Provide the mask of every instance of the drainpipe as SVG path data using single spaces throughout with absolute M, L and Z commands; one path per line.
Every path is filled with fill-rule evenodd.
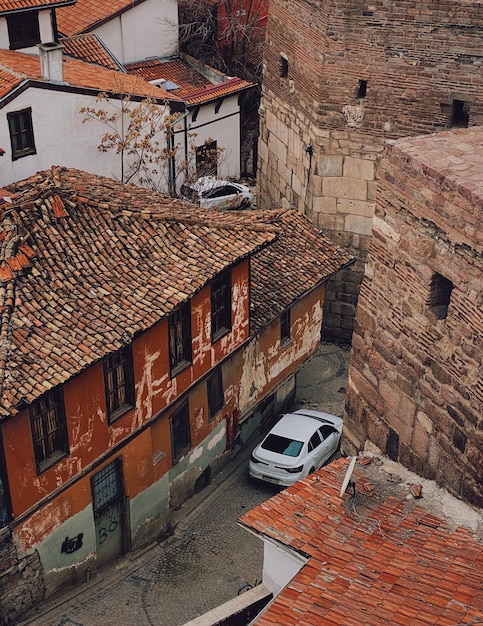
M 176 170 L 175 153 L 169 158 L 168 169 L 168 187 L 171 195 L 175 196 L 177 191 L 176 188 Z M 183 120 L 184 128 L 183 132 L 184 136 L 184 146 L 186 158 L 188 162 L 188 151 L 187 128 L 187 123 L 186 119 L 190 111 L 186 109 L 182 116 L 181 116 L 175 121 L 174 125 L 178 125 Z M 168 138 L 168 150 L 174 151 L 175 145 L 175 132 L 173 131 Z
M 312 164 L 313 152 L 313 147 L 310 143 L 304 147 L 304 151 L 309 155 L 309 165 L 307 175 L 307 179 L 305 196 L 304 201 L 304 212 L 307 216 L 307 207 L 306 207 L 308 191 L 310 180 Z

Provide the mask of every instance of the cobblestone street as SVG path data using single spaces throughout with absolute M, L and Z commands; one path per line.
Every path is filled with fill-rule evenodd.
M 174 534 L 166 540 L 152 545 L 144 551 L 130 554 L 101 570 L 96 577 L 75 590 L 47 603 L 27 620 L 20 623 L 39 626 L 180 626 L 235 597 L 242 585 L 262 579 L 263 543 L 237 525 L 239 516 L 276 493 L 277 487 L 256 483 L 248 478 L 247 467 L 251 446 L 235 456 L 222 473 L 215 477 L 211 484 L 185 504 L 178 512 Z M 349 353 L 347 349 L 323 343 L 298 375 L 296 403 L 342 415 Z

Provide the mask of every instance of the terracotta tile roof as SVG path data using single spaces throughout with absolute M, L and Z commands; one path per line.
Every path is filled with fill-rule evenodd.
M 265 223 L 271 223 L 282 229 L 279 238 L 261 254 L 256 255 L 252 261 L 251 300 L 251 312 L 252 328 L 254 332 L 260 329 L 280 314 L 300 297 L 301 293 L 310 291 L 343 267 L 351 264 L 355 259 L 343 249 L 336 245 L 311 224 L 312 223 L 294 210 L 264 211 L 260 218 Z
M 313 625 L 366 625 L 374 626 L 423 624 L 441 626 L 483 623 L 483 541 L 468 528 L 450 526 L 447 522 L 428 512 L 402 491 L 398 495 L 384 483 L 372 485 L 365 476 L 366 466 L 358 466 L 354 475 L 358 493 L 354 499 L 348 492 L 340 499 L 339 494 L 349 459 L 339 459 L 273 497 L 241 518 L 243 525 L 307 557 L 308 561 L 299 572 L 254 623 L 258 626 Z
M 142 77 L 146 81 L 161 79 L 175 83 L 180 88 L 167 93 L 176 95 L 181 98 L 189 105 L 194 105 L 209 101 L 244 90 L 252 86 L 249 82 L 236 77 L 220 77 L 220 83 L 214 84 L 207 79 L 188 62 L 183 59 L 179 58 L 174 60 L 164 61 L 160 58 L 126 65 L 125 68 L 128 73 Z
M 45 7 L 51 7 L 64 6 L 74 4 L 75 0 L 0 0 L 0 13 L 20 11 Z
M 76 4 L 72 7 L 57 10 L 57 23 L 59 31 L 66 36 L 70 36 L 86 32 L 90 30 L 99 24 L 121 12 L 130 9 L 133 5 L 141 3 L 143 0 L 130 1 L 128 0 L 104 0 L 102 3 L 97 0 L 77 0 Z
M 60 38 L 59 42 L 64 48 L 64 54 L 90 63 L 94 63 L 108 68 L 113 70 L 124 71 L 122 66 L 109 51 L 95 33 L 94 34 L 79 35 L 67 38 Z
M 295 212 L 223 212 L 208 211 L 158 193 L 75 170 L 56 167 L 6 187 L 11 197 L 0 206 L 0 417 L 15 412 L 22 402 L 29 403 L 53 386 L 64 382 L 110 352 L 131 341 L 134 334 L 149 328 L 181 302 L 191 297 L 221 270 L 280 238 L 291 219 L 304 220 Z M 280 254 L 290 256 L 296 250 L 294 240 L 285 248 L 278 248 Z M 307 288 L 306 278 L 300 277 L 300 294 Z M 298 281 L 297 273 L 291 269 L 291 279 Z
M 143 97 L 148 96 L 159 98 L 159 89 L 133 76 L 81 61 L 76 59 L 64 58 L 63 64 L 64 80 L 67 86 L 87 88 L 97 91 L 105 91 L 124 92 Z M 32 80 L 48 83 L 41 75 L 39 56 L 6 50 L 0 50 L 0 98 L 5 97 L 16 87 L 25 81 Z M 168 94 L 162 100 L 181 101 L 174 95 Z M 61 84 L 58 89 L 63 89 Z

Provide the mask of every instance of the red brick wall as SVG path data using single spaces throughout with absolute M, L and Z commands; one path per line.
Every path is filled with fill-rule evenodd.
M 264 55 L 263 97 L 261 110 L 257 181 L 260 208 L 290 206 L 307 215 L 335 241 L 352 247 L 361 262 L 352 268 L 353 279 L 343 276 L 344 290 L 335 283 L 328 284 L 324 328 L 324 336 L 350 341 L 361 274 L 372 231 L 372 219 L 375 207 L 375 177 L 385 141 L 450 129 L 453 101 L 469 102 L 469 126 L 483 125 L 483 24 L 481 3 L 470 0 L 444 0 L 434 3 L 405 0 L 376 0 L 370 3 L 360 0 L 271 0 Z M 367 92 L 364 98 L 358 97 L 359 81 L 367 81 Z M 281 76 L 281 54 L 288 62 L 287 76 Z
M 421 475 L 434 479 L 454 493 L 479 506 L 483 506 L 483 378 L 483 258 L 483 127 L 400 141 L 387 148 L 386 157 L 381 162 L 377 206 L 367 268 L 360 293 L 353 338 L 346 411 L 347 437 L 357 449 L 369 440 L 385 453 Z M 446 318 L 437 319 L 428 305 L 432 278 L 435 273 L 445 277 L 453 285 Z
M 470 125 L 483 124 L 483 104 L 482 47 L 483 25 L 481 4 L 473 1 L 440 1 L 435 4 L 405 0 L 397 1 L 379 0 L 370 4 L 361 0 L 335 0 L 315 3 L 302 0 L 272 0 L 271 4 L 265 54 L 264 91 L 272 97 L 288 100 L 295 106 L 302 108 L 308 117 L 323 128 L 338 129 L 347 127 L 342 112 L 342 106 L 364 104 L 364 116 L 361 132 L 379 140 L 436 131 L 449 127 L 452 99 L 471 100 Z M 289 70 L 287 79 L 280 77 L 279 64 L 281 51 L 288 56 Z M 367 96 L 363 99 L 357 98 L 358 82 L 367 79 Z M 295 91 L 290 93 L 289 80 L 294 82 Z

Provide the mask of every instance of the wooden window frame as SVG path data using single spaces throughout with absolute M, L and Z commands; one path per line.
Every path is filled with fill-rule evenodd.
M 207 380 L 207 387 L 208 407 L 209 419 L 211 420 L 220 412 L 224 405 L 224 393 L 222 373 L 221 367 L 217 367 Z
M 187 302 L 174 311 L 168 318 L 169 355 L 170 365 L 170 372 L 173 377 L 192 363 L 192 344 L 191 321 L 191 303 Z
M 227 271 L 219 275 L 211 284 L 211 323 L 212 343 L 214 343 L 222 337 L 231 331 L 232 325 L 231 315 L 232 301 L 232 295 L 231 272 Z
M 106 399 L 106 409 L 109 425 L 135 406 L 135 397 L 132 352 L 131 346 L 127 346 L 105 357 L 103 364 Z
M 31 108 L 26 108 L 18 111 L 7 113 L 7 117 L 10 137 L 12 156 L 12 162 L 25 156 L 36 154 L 36 150 L 34 137 L 32 117 L 32 112 Z
M 11 14 L 6 16 L 7 26 L 9 38 L 9 46 L 11 50 L 16 50 L 35 46 L 41 42 L 39 19 L 39 11 L 24 11 Z
M 189 405 L 187 400 L 170 416 L 170 425 L 172 449 L 172 460 L 173 464 L 177 463 L 187 450 L 191 449 L 191 434 L 189 410 Z
M 217 176 L 218 172 L 218 149 L 216 140 L 211 140 L 195 148 L 195 159 L 196 173 L 198 177 L 208 175 L 213 176 Z
M 32 439 L 37 472 L 38 476 L 44 472 L 70 453 L 67 433 L 63 392 L 60 388 L 44 394 L 37 400 L 32 403 L 29 409 Z
M 291 339 L 291 320 L 290 309 L 286 309 L 280 316 L 280 340 L 282 345 L 287 344 Z

